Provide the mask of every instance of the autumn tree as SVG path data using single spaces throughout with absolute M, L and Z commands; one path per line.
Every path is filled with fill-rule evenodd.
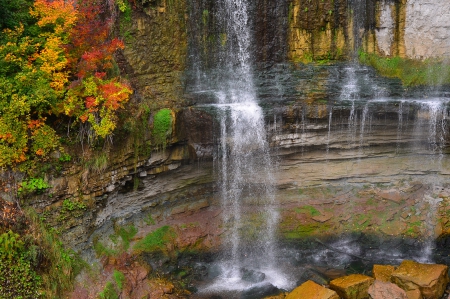
M 19 164 L 22 170 L 29 170 L 38 161 L 45 161 L 48 157 L 49 153 L 58 148 L 59 139 L 49 119 L 69 117 L 74 118 L 81 128 L 88 128 L 88 136 L 91 141 L 106 137 L 112 133 L 116 125 L 116 113 L 129 98 L 132 91 L 128 84 L 121 79 L 116 69 L 113 55 L 116 50 L 123 48 L 123 43 L 117 39 L 111 38 L 111 24 L 108 20 L 106 11 L 98 0 L 79 0 L 76 4 L 69 0 L 35 0 L 29 14 L 30 23 L 27 28 L 21 22 L 13 28 L 5 27 L 1 34 L 0 55 L 0 167 L 14 167 Z
M 4 42 L 0 47 L 0 151 L 0 167 L 11 166 L 21 163 L 23 171 L 31 167 L 30 161 L 44 159 L 58 144 L 58 138 L 53 128 L 47 124 L 46 119 L 53 113 L 59 102 L 63 101 L 65 94 L 64 87 L 68 83 L 67 60 L 62 45 L 68 41 L 68 31 L 74 24 L 76 20 L 76 11 L 73 4 L 69 1 L 58 1 L 48 2 L 44 0 L 36 0 L 30 12 L 30 16 L 36 19 L 35 25 L 39 29 L 35 35 L 27 34 L 22 24 L 12 29 L 5 29 L 2 34 Z
M 123 42 L 116 38 L 111 38 L 112 19 L 107 17 L 107 8 L 104 2 L 93 0 L 81 0 L 79 4 L 79 20 L 71 32 L 71 43 L 68 47 L 69 56 L 71 67 L 74 71 L 74 80 L 70 85 L 67 99 L 64 104 L 64 111 L 67 115 L 74 116 L 81 122 L 81 128 L 91 142 L 98 137 L 104 138 L 112 133 L 116 126 L 116 111 L 127 102 L 132 91 L 131 87 L 125 81 L 120 79 L 119 72 L 113 56 L 116 51 L 124 48 Z

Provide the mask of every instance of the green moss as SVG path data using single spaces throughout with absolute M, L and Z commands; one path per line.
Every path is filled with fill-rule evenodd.
M 321 215 L 321 213 L 315 208 L 311 206 L 304 206 L 300 208 L 295 208 L 295 211 L 300 214 L 301 213 L 305 213 L 311 215 L 312 217 Z
M 109 257 L 117 255 L 118 251 L 107 247 L 101 242 L 97 240 L 94 240 L 93 245 L 94 250 L 98 258 L 99 257 L 103 257 L 101 256 Z
M 420 232 L 420 228 L 422 224 L 422 222 L 420 221 L 417 221 L 409 223 L 408 227 L 405 233 L 407 236 L 416 237 L 418 236 Z
M 148 234 L 141 240 L 134 245 L 133 249 L 138 252 L 148 252 L 161 251 L 165 251 L 166 245 L 173 240 L 176 236 L 175 230 L 169 226 L 163 226 Z
M 136 235 L 138 231 L 136 227 L 132 225 L 128 225 L 130 226 L 123 227 L 119 227 L 117 230 L 117 234 L 121 237 L 122 241 L 122 246 L 125 251 L 129 248 L 130 242 L 131 239 Z
M 162 109 L 158 111 L 154 117 L 153 127 L 152 134 L 156 145 L 163 145 L 163 148 L 166 144 L 167 138 L 171 132 L 172 122 L 171 110 L 169 109 Z
M 380 75 L 395 78 L 399 78 L 405 86 L 433 86 L 450 84 L 450 65 L 446 65 L 441 61 L 434 59 L 429 59 L 422 61 L 397 57 L 382 57 L 375 54 L 371 54 L 360 51 L 359 55 L 359 59 L 361 63 L 374 67 Z
M 105 287 L 103 291 L 99 293 L 99 298 L 104 299 L 118 299 L 119 297 L 119 296 L 116 291 L 114 285 L 110 282 L 108 282 Z
M 115 270 L 114 269 L 113 276 L 114 280 L 119 289 L 122 290 L 124 285 L 125 280 L 125 276 L 122 272 Z
M 308 237 L 315 235 L 321 235 L 325 233 L 330 229 L 330 225 L 326 223 L 317 224 L 313 223 L 309 224 L 303 225 L 299 225 L 296 229 L 292 230 L 289 230 L 284 232 L 284 237 L 288 239 L 300 239 Z

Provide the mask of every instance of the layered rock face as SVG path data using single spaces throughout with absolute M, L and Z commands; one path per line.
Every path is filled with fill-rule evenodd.
M 449 34 L 448 25 L 450 17 L 447 12 L 450 4 L 436 0 L 428 1 L 414 0 L 392 1 L 371 0 L 357 1 L 309 1 L 293 0 L 290 5 L 289 46 L 289 55 L 293 60 L 324 59 L 337 58 L 343 55 L 348 56 L 359 48 L 382 55 L 418 59 L 449 57 Z

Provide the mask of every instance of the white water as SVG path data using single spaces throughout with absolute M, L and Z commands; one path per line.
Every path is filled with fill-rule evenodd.
M 276 231 L 279 215 L 275 207 L 276 199 L 272 174 L 274 165 L 271 160 L 262 109 L 258 104 L 253 81 L 250 52 L 251 39 L 248 14 L 248 3 L 244 0 L 228 0 L 224 2 L 222 15 L 227 18 L 226 23 L 227 42 L 223 56 L 225 68 L 219 71 L 223 76 L 217 89 L 214 93 L 217 100 L 216 106 L 220 119 L 220 147 L 216 159 L 218 172 L 220 193 L 223 210 L 223 220 L 226 236 L 223 243 L 224 252 L 219 265 L 220 273 L 219 277 L 203 290 L 204 292 L 217 291 L 237 291 L 244 290 L 257 284 L 242 280 L 242 268 L 264 273 L 265 279 L 261 283 L 270 283 L 283 289 L 291 285 L 277 269 L 276 258 Z M 246 231 L 245 222 L 249 220 L 247 210 L 256 215 L 258 223 L 256 231 Z

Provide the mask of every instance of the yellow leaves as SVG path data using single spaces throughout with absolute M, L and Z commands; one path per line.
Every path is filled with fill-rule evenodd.
M 70 28 L 73 27 L 77 19 L 77 10 L 76 12 L 74 1 L 70 0 L 36 0 L 34 4 L 34 8 L 29 12 L 33 16 L 39 18 L 38 26 L 43 27 L 50 25 L 54 25 L 54 34 L 61 36 L 66 35 Z

